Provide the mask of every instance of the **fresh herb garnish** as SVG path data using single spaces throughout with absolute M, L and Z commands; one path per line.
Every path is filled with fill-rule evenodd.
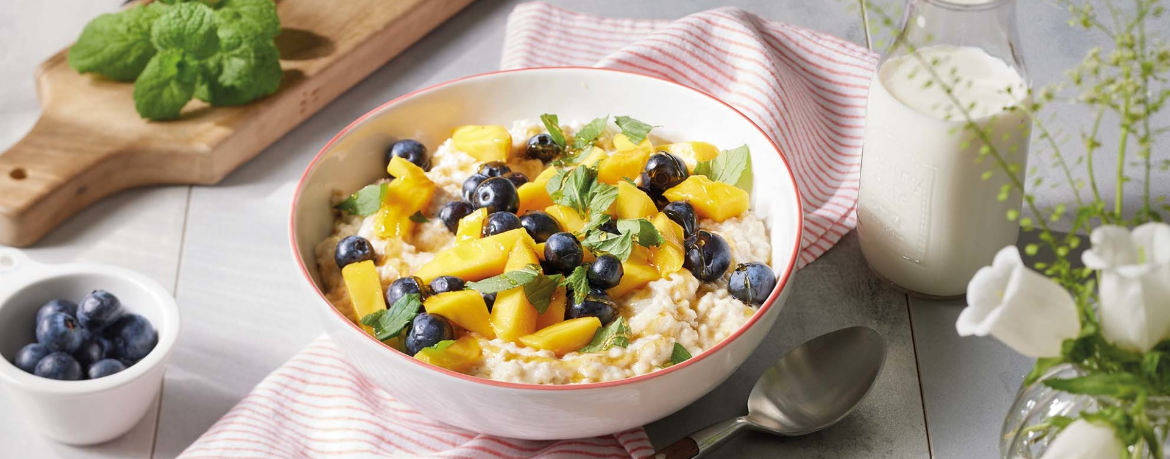
M 354 215 L 363 216 L 367 216 L 376 212 L 381 206 L 383 200 L 388 190 L 388 184 L 372 184 L 364 187 L 350 196 L 334 207 Z
M 573 292 L 575 303 L 583 302 L 589 292 L 589 286 L 587 278 L 587 268 L 583 265 L 575 267 L 570 275 L 566 277 L 562 280 L 561 285 L 565 286 Z
M 415 317 L 422 306 L 420 294 L 412 293 L 398 299 L 390 308 L 369 314 L 361 319 L 362 324 L 373 328 L 375 338 L 379 340 L 386 340 L 399 335 Z
M 616 187 L 597 181 L 597 168 L 582 165 L 569 169 L 559 170 L 549 181 L 546 185 L 546 191 L 555 203 L 569 207 L 577 211 L 579 215 L 585 216 L 594 213 L 605 212 L 616 198 L 617 194 Z
M 669 367 L 683 362 L 691 358 L 692 356 L 686 348 L 680 344 L 676 342 L 673 347 L 670 358 Z
M 655 247 L 659 245 L 663 242 L 663 237 L 654 225 L 649 221 L 645 219 L 625 219 L 616 221 L 619 232 L 624 233 L 628 232 L 634 235 L 635 241 L 640 245 L 647 247 Z
M 557 145 L 563 148 L 567 145 L 563 131 L 560 129 L 557 115 L 553 114 L 544 114 L 540 116 L 540 118 L 549 134 Z
M 596 118 L 586 125 L 574 135 L 573 149 L 577 150 L 583 150 L 593 145 L 594 141 L 604 132 L 608 121 L 608 115 L 601 118 Z
M 409 217 L 409 220 L 416 223 L 426 223 L 431 220 L 426 217 L 420 212 L 417 211 Z
M 614 346 L 623 347 L 627 347 L 630 342 L 631 330 L 625 323 L 623 318 L 619 317 L 613 322 L 597 331 L 589 344 L 578 351 L 582 353 L 606 351 Z
M 524 285 L 524 292 L 528 301 L 539 314 L 543 314 L 549 307 L 553 294 L 560 284 L 562 280 L 562 276 L 558 274 L 549 276 L 541 274 L 530 282 Z
M 428 347 L 438 350 L 443 350 L 449 347 L 456 342 L 453 340 L 442 340 L 435 344 Z
M 654 126 L 645 123 L 627 116 L 617 116 L 614 121 L 622 130 L 622 132 L 632 143 L 636 145 L 642 142 L 647 136 Z
M 616 224 L 619 234 L 614 234 L 604 231 L 599 228 L 590 229 L 581 242 L 583 246 L 595 253 L 607 253 L 613 255 L 623 261 L 627 260 L 632 251 L 634 243 L 647 247 L 658 246 L 663 242 L 663 238 L 659 231 L 648 221 L 644 219 L 619 219 Z
M 694 174 L 706 176 L 712 180 L 731 184 L 746 191 L 751 191 L 752 183 L 752 166 L 749 148 L 745 145 L 733 149 L 723 151 L 712 160 L 699 162 L 695 167 Z
M 488 294 L 495 293 L 526 285 L 532 282 L 542 275 L 541 268 L 537 265 L 529 265 L 522 269 L 511 271 L 479 281 L 466 283 L 466 288 L 475 290 L 481 293 Z

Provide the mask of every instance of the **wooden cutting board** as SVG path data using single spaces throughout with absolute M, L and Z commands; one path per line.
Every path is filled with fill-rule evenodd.
M 30 246 L 60 222 L 99 199 L 128 188 L 164 184 L 214 184 L 474 0 L 350 0 L 331 2 L 316 0 L 276 0 L 283 29 L 276 42 L 281 51 L 284 78 L 277 94 L 241 107 L 211 107 L 197 100 L 187 105 L 180 120 L 154 123 L 138 117 L 132 99 L 133 85 L 80 74 L 68 66 L 65 49 L 44 62 L 37 71 L 37 90 L 43 113 L 30 132 L 0 157 L 0 245 Z

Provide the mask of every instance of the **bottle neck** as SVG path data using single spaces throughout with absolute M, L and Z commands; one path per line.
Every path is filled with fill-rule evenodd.
M 903 18 L 901 31 L 895 41 L 883 54 L 883 61 L 911 53 L 919 49 L 936 46 L 977 47 L 990 55 L 1003 61 L 1025 78 L 1026 73 L 1018 36 L 1016 16 L 1016 0 L 910 0 Z

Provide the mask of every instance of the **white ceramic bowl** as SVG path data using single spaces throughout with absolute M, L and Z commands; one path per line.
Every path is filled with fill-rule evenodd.
M 159 392 L 167 360 L 176 342 L 181 327 L 177 304 L 165 288 L 144 275 L 114 266 L 84 263 L 53 265 L 35 263 L 14 249 L 0 248 L 0 378 L 7 389 L 8 398 L 21 418 L 47 437 L 63 443 L 81 445 L 97 444 L 119 437 L 134 427 L 147 411 Z M 24 372 L 11 363 L 20 347 L 35 341 L 34 330 L 35 315 L 41 305 L 55 297 L 78 301 L 94 289 L 104 289 L 116 295 L 128 311 L 141 315 L 150 321 L 158 333 L 158 344 L 147 356 L 124 371 L 100 379 L 77 381 L 60 381 L 43 378 Z
M 523 439 L 562 439 L 588 437 L 622 431 L 657 420 L 695 401 L 725 380 L 754 350 L 773 325 L 786 296 L 799 245 L 802 215 L 793 176 L 777 148 L 753 122 L 730 106 L 702 92 L 667 81 L 625 72 L 588 68 L 547 68 L 497 72 L 459 79 L 411 93 L 380 106 L 346 127 L 323 148 L 306 170 L 293 200 L 290 232 L 295 260 L 320 298 L 316 305 L 326 330 L 360 372 L 396 398 L 443 422 L 478 432 Z M 651 137 L 674 141 L 703 140 L 727 149 L 746 144 L 750 147 L 755 174 L 752 207 L 766 222 L 771 234 L 773 267 L 778 271 L 778 282 L 767 303 L 739 331 L 721 343 L 683 363 L 658 372 L 615 382 L 554 386 L 507 383 L 472 377 L 424 364 L 373 339 L 343 317 L 325 300 L 313 248 L 332 232 L 330 200 L 335 189 L 349 194 L 384 175 L 384 148 L 395 139 L 416 138 L 432 150 L 449 136 L 454 127 L 469 124 L 506 124 L 525 118 L 535 120 L 543 113 L 556 113 L 562 122 L 587 121 L 601 115 L 626 115 L 657 125 Z

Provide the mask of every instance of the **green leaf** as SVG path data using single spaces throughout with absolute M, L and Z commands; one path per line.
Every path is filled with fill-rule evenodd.
M 604 183 L 595 181 L 590 188 L 589 193 L 587 208 L 590 215 L 606 213 L 612 204 L 616 199 L 618 194 L 618 190 L 616 186 L 611 185 Z
M 635 145 L 641 143 L 647 136 L 653 126 L 627 116 L 616 116 L 615 123 L 622 129 L 622 133 Z
M 247 31 L 249 35 L 259 38 L 270 39 L 276 37 L 280 32 L 281 26 L 274 1 L 268 0 L 221 0 L 216 6 L 215 14 L 217 22 L 222 25 L 229 25 L 234 29 Z
M 1135 375 L 1127 373 L 1107 374 L 1095 373 L 1080 377 L 1064 379 L 1052 379 L 1044 380 L 1043 384 L 1054 389 L 1074 394 L 1101 396 L 1108 396 L 1120 399 L 1131 399 L 1143 390 L 1141 379 Z
M 524 284 L 524 292 L 526 297 L 529 302 L 540 315 L 546 311 L 550 304 L 552 296 L 562 280 L 562 275 L 556 275 L 548 276 L 540 274 L 531 282 Z
M 231 50 L 223 51 L 208 59 L 199 90 L 195 96 L 215 106 L 229 106 L 246 104 L 276 92 L 280 85 L 283 75 L 279 60 L 279 52 L 270 39 L 265 41 L 254 41 Z
M 694 169 L 694 175 L 704 175 L 712 180 L 731 184 L 750 193 L 753 182 L 752 165 L 748 146 L 744 145 L 734 149 L 723 151 L 712 160 L 699 162 Z
M 416 223 L 426 223 L 431 221 L 421 213 L 417 211 L 409 217 L 409 220 Z
M 581 242 L 583 246 L 596 254 L 610 254 L 618 258 L 623 261 L 627 260 L 632 250 L 633 242 L 633 233 L 629 232 L 623 232 L 618 235 L 599 230 L 589 232 Z
M 575 267 L 570 275 L 564 278 L 561 283 L 573 292 L 574 297 L 573 302 L 578 303 L 583 302 L 589 292 L 589 286 L 587 278 L 587 268 L 583 265 Z
M 672 366 L 683 362 L 690 359 L 692 356 L 686 348 L 679 343 L 675 342 L 673 347 L 670 359 L 670 365 Z
M 443 350 L 449 347 L 456 342 L 454 340 L 442 340 L 430 347 L 438 350 Z
M 158 50 L 178 49 L 185 51 L 197 59 L 207 58 L 219 50 L 219 40 L 216 32 L 215 15 L 212 9 L 204 4 L 195 2 L 174 5 L 154 21 L 151 31 L 151 41 Z
M 559 171 L 549 182 L 545 187 L 553 202 L 572 208 L 582 215 L 586 214 L 590 206 L 591 193 L 596 183 L 597 169 L 584 166 L 578 166 L 563 174 Z
M 138 6 L 121 12 L 101 15 L 92 20 L 86 25 L 76 43 L 68 50 L 68 64 L 80 73 L 96 73 L 110 79 L 120 81 L 132 81 L 140 75 L 156 52 L 150 40 L 153 21 L 167 8 L 164 4 L 147 6 Z
M 649 221 L 645 219 L 625 219 L 617 221 L 617 227 L 620 233 L 632 233 L 635 239 L 638 244 L 647 247 L 655 247 L 661 244 L 664 240 L 662 236 L 655 226 Z
M 380 208 L 388 189 L 388 184 L 372 184 L 364 187 L 334 207 L 352 214 L 365 217 L 374 213 Z
M 1031 385 L 1041 378 L 1050 368 L 1064 361 L 1064 359 L 1059 357 L 1052 357 L 1048 358 L 1039 358 L 1030 372 L 1026 377 L 1024 381 L 1025 386 Z
M 181 110 L 192 97 L 199 74 L 199 65 L 180 49 L 169 49 L 160 52 L 152 58 L 138 78 L 134 86 L 134 96 L 135 106 L 140 116 L 153 120 L 165 120 L 178 118 Z
M 361 319 L 362 324 L 373 328 L 375 338 L 382 341 L 398 336 L 417 315 L 422 306 L 420 294 L 412 293 L 399 298 L 389 309 L 369 314 Z
M 532 282 L 542 275 L 539 265 L 531 265 L 519 270 L 511 271 L 476 282 L 467 282 L 466 287 L 485 294 L 495 293 L 526 285 Z
M 594 119 L 575 134 L 573 148 L 579 150 L 587 148 L 603 133 L 608 122 L 608 116 Z
M 630 342 L 631 330 L 625 323 L 624 318 L 620 317 L 613 322 L 597 331 L 589 344 L 578 351 L 582 353 L 595 352 L 602 352 L 607 350 L 614 346 L 623 347 L 628 346 Z
M 562 148 L 566 146 L 566 142 L 564 134 L 559 125 L 559 121 L 557 115 L 553 114 L 542 114 L 540 118 L 546 129 L 556 144 Z

